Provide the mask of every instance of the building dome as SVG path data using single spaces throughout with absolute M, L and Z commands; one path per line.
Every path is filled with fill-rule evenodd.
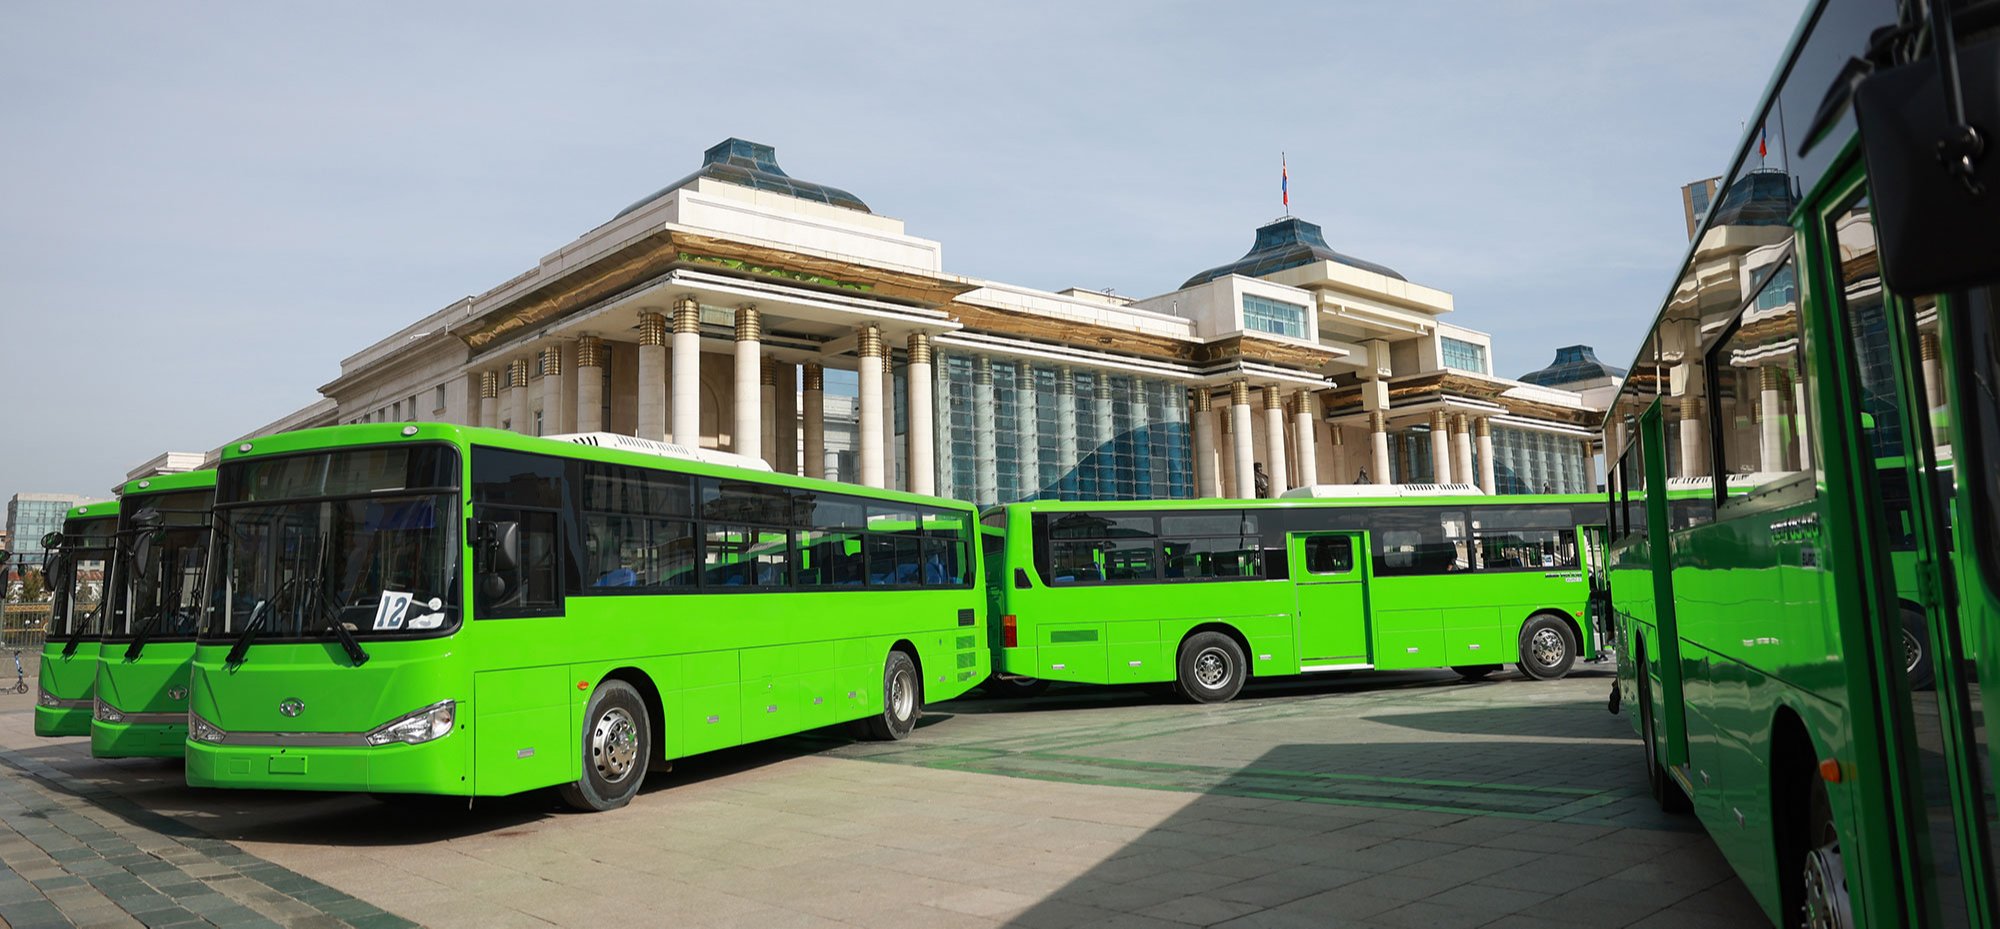
M 1771 168 L 1751 172 L 1732 183 L 1713 209 L 1711 227 L 1788 225 L 1796 199 L 1793 195 L 1790 175 Z
M 1258 277 L 1324 260 L 1376 273 L 1398 280 L 1408 280 L 1388 267 L 1337 253 L 1326 244 L 1319 226 L 1294 217 L 1287 217 L 1258 228 L 1252 248 L 1240 260 L 1195 274 L 1182 285 L 1183 289 L 1231 274 Z
M 1554 387 L 1603 378 L 1619 378 L 1626 373 L 1625 369 L 1609 366 L 1601 362 L 1594 353 L 1593 347 L 1586 345 L 1574 345 L 1558 349 L 1553 363 L 1546 367 L 1520 376 L 1519 381 L 1539 386 Z
M 682 188 L 703 177 L 760 190 L 764 190 L 867 213 L 871 212 L 865 204 L 852 194 L 840 189 L 791 178 L 775 162 L 774 147 L 731 137 L 705 151 L 702 165 L 697 171 L 621 210 L 614 219 L 631 213 L 673 191 Z

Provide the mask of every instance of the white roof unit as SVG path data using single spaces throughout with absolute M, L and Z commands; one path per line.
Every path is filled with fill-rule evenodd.
M 767 472 L 773 471 L 772 467 L 762 459 L 721 451 L 688 447 L 684 445 L 607 432 L 550 435 L 545 438 L 576 444 L 615 449 Z
M 1316 484 L 1289 489 L 1280 494 L 1280 498 L 1317 498 L 1321 499 L 1461 496 L 1483 495 L 1483 491 L 1476 485 L 1464 483 L 1410 483 L 1406 484 Z

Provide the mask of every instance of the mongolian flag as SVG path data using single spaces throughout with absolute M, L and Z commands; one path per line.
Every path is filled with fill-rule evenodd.
M 1288 188 L 1288 170 L 1283 153 L 1281 153 L 1281 200 L 1287 211 L 1289 207 Z

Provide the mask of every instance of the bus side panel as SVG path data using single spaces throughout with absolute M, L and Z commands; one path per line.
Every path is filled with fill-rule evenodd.
M 1443 611 L 1439 609 L 1379 609 L 1374 612 L 1373 665 L 1379 669 L 1424 668 L 1443 666 L 1445 662 Z
M 472 726 L 474 765 L 481 793 L 506 794 L 574 780 L 581 775 L 579 753 L 573 749 L 567 665 L 476 672 L 473 677 Z

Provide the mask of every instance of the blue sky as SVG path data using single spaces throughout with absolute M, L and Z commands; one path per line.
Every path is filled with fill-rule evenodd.
M 0 15 L 0 316 L 0 385 L 12 414 L 0 420 L 0 498 L 22 489 L 102 492 L 158 451 L 207 449 L 311 401 L 344 356 L 458 297 L 484 291 L 697 165 L 703 149 L 731 135 L 773 144 L 790 174 L 844 188 L 943 247 L 948 272 L 1054 289 L 1076 285 L 1150 296 L 1244 252 L 1255 226 L 1278 215 L 1278 152 L 1289 155 L 1293 212 L 1323 226 L 1331 246 L 1456 295 L 1454 322 L 1495 334 L 1495 373 L 1512 376 L 1542 366 L 1558 345 L 1589 341 L 1613 365 L 1627 362 L 1686 248 L 1678 186 L 1720 171 L 1802 8 L 1801 0 L 1681 0 L 1665 4 L 1434 2 L 1409 3 L 603 4 L 10 4 Z

